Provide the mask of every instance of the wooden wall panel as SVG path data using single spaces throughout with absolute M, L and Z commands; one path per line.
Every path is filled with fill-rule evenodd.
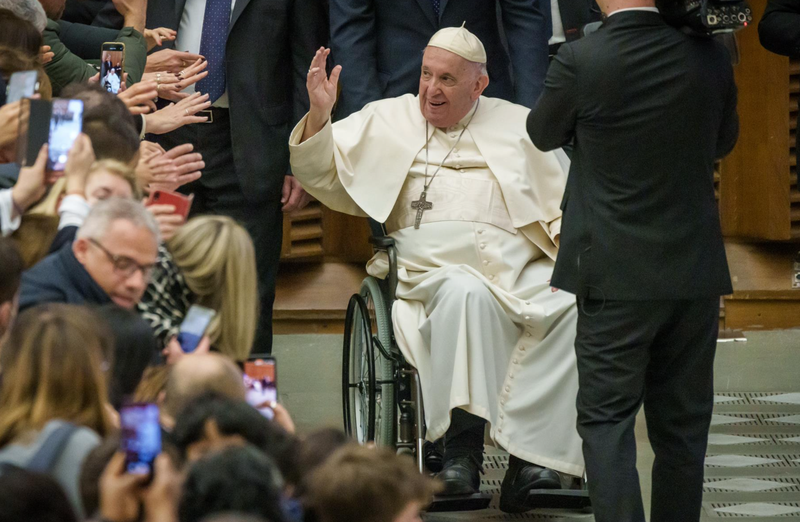
M 732 153 L 722 161 L 720 187 L 720 208 L 724 235 L 776 240 L 786 240 L 792 237 L 790 193 L 790 78 L 789 59 L 769 52 L 762 47 L 758 39 L 757 24 L 763 14 L 767 0 L 750 0 L 754 16 L 753 25 L 737 34 L 741 53 L 741 63 L 734 68 L 739 94 L 738 109 L 741 129 L 738 144 Z M 796 111 L 796 93 L 794 99 Z

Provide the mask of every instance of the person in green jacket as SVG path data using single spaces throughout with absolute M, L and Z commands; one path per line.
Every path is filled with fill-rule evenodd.
M 60 28 L 57 22 L 64 10 L 66 0 L 39 0 L 43 7 L 48 18 L 43 34 L 44 44 L 50 47 L 54 55 L 52 60 L 45 65 L 45 70 L 52 84 L 53 96 L 58 96 L 63 88 L 72 83 L 83 83 L 97 74 L 97 69 L 91 64 L 69 51 L 60 38 Z M 125 68 L 128 86 L 141 80 L 147 59 L 147 46 L 143 35 L 146 18 L 146 0 L 112 0 L 116 8 L 124 18 L 124 25 L 113 41 L 125 43 Z

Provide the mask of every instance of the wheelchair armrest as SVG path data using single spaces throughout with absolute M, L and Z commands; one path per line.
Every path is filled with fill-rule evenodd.
M 395 240 L 388 236 L 371 236 L 369 239 L 370 244 L 371 244 L 377 248 L 382 249 L 386 249 L 395 245 Z

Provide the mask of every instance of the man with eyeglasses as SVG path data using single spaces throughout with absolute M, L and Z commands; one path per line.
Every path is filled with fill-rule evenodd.
M 128 199 L 112 198 L 95 204 L 77 234 L 75 241 L 47 257 L 23 274 L 20 293 L 20 309 L 47 302 L 61 302 L 74 304 L 101 305 L 112 302 L 123 308 L 133 309 L 141 298 L 149 282 L 152 269 L 156 260 L 159 237 L 158 225 L 153 217 L 140 203 Z

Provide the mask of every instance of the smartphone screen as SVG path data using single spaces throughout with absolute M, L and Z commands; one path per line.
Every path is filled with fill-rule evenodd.
M 52 104 L 52 111 L 50 120 L 49 145 L 49 154 L 47 168 L 52 171 L 63 171 L 66 164 L 68 154 L 75 140 L 82 130 L 83 102 L 79 100 L 61 99 L 53 99 Z
M 101 86 L 109 92 L 116 94 L 119 92 L 123 77 L 124 44 L 120 43 L 105 43 L 102 47 L 101 59 L 100 82 Z
M 207 329 L 216 312 L 212 309 L 197 305 L 192 305 L 182 323 L 180 329 L 177 339 L 184 353 L 189 353 L 194 352 Z
M 275 402 L 278 400 L 276 361 L 273 357 L 266 357 L 255 358 L 245 362 L 243 378 L 246 390 L 246 400 L 252 406 L 258 408 L 261 413 L 266 417 L 270 419 L 274 418 L 274 411 L 269 406 L 262 406 L 266 403 Z
M 152 474 L 153 462 L 161 451 L 161 430 L 159 422 L 159 409 L 156 404 L 146 403 L 137 403 L 123 406 L 120 411 L 121 435 L 121 448 L 126 456 L 125 468 L 127 473 L 146 475 Z
M 19 71 L 12 74 L 9 80 L 6 103 L 13 103 L 25 98 L 30 98 L 35 94 L 38 83 L 38 71 Z

